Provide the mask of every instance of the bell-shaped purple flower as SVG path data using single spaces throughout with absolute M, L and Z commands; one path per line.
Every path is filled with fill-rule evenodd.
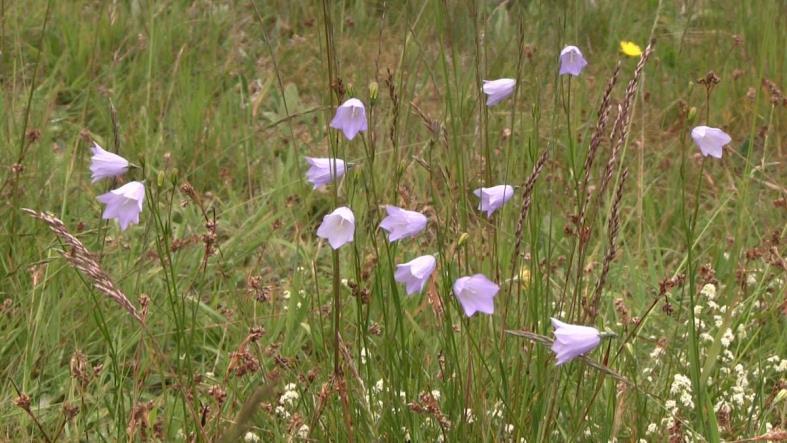
M 483 92 L 488 96 L 486 104 L 489 108 L 490 107 L 495 105 L 509 96 L 515 91 L 516 80 L 507 78 L 495 80 L 484 80 L 482 88 Z
M 473 316 L 476 312 L 480 312 L 490 314 L 494 313 L 494 305 L 493 300 L 499 290 L 499 286 L 482 274 L 474 274 L 476 275 L 461 277 L 455 281 L 453 287 L 453 291 L 465 312 L 468 317 Z
M 726 133 L 720 129 L 706 126 L 699 126 L 692 129 L 691 135 L 701 152 L 705 156 L 711 156 L 717 158 L 722 158 L 723 146 L 731 142 L 731 137 Z
M 486 188 L 482 187 L 473 191 L 474 195 L 480 199 L 479 205 L 478 209 L 487 213 L 487 218 L 491 217 L 493 213 L 509 200 L 514 195 L 514 190 L 512 186 L 508 185 L 499 185 L 494 187 Z
M 117 177 L 126 173 L 129 168 L 129 162 L 124 158 L 116 154 L 104 150 L 101 146 L 94 142 L 94 145 L 91 149 L 92 154 L 90 167 L 92 184 L 105 178 Z
M 121 230 L 125 230 L 129 224 L 139 224 L 139 215 L 143 208 L 143 204 L 145 196 L 145 189 L 143 183 L 136 181 L 132 181 L 124 185 L 107 193 L 98 196 L 97 199 L 106 205 L 102 215 L 102 219 L 116 219 L 120 226 Z
M 560 67 L 559 74 L 561 75 L 568 74 L 574 76 L 578 76 L 587 64 L 586 61 L 578 47 L 574 46 L 567 46 L 560 52 Z
M 386 205 L 387 216 L 380 222 L 380 227 L 388 232 L 388 238 L 389 242 L 393 242 L 402 239 L 415 236 L 425 229 L 427 222 L 427 217 L 419 212 L 406 210 L 395 206 Z
M 317 230 L 317 234 L 319 238 L 327 239 L 333 249 L 337 249 L 345 244 L 353 241 L 354 237 L 355 220 L 353 212 L 348 207 L 340 207 L 324 217 L 323 221 Z
M 430 255 L 425 255 L 416 258 L 406 263 L 398 264 L 395 271 L 394 276 L 397 282 L 405 284 L 406 290 L 408 295 L 412 295 L 421 292 L 425 286 L 436 266 L 436 260 L 434 256 Z
M 334 178 L 334 161 L 330 158 L 320 158 L 304 157 L 310 166 L 306 174 L 308 181 L 312 184 L 314 189 L 328 184 L 332 182 Z M 336 180 L 345 174 L 345 162 L 338 158 L 335 162 L 335 168 Z
M 555 339 L 551 348 L 556 355 L 557 362 L 555 363 L 559 366 L 591 351 L 599 345 L 601 340 L 601 335 L 599 331 L 592 327 L 568 324 L 552 318 L 551 321 L 554 328 Z
M 351 140 L 361 131 L 367 131 L 367 123 L 364 106 L 362 102 L 355 98 L 350 98 L 338 107 L 335 115 L 330 123 L 330 127 L 337 129 L 342 131 L 347 139 Z

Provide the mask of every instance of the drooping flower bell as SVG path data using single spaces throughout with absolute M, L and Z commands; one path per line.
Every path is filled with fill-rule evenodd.
M 692 129 L 691 136 L 703 155 L 704 156 L 711 156 L 717 158 L 722 158 L 723 146 L 731 142 L 731 137 L 726 133 L 720 129 L 706 126 L 699 126 Z
M 434 256 L 430 255 L 425 255 L 416 258 L 406 263 L 396 265 L 396 269 L 394 275 L 396 281 L 405 285 L 408 296 L 421 292 L 425 286 L 436 266 L 436 260 Z
M 329 214 L 325 215 L 322 222 L 317 231 L 317 236 L 327 240 L 330 245 L 333 249 L 337 249 L 345 244 L 353 241 L 354 237 L 355 220 L 353 212 L 348 207 L 339 207 Z
M 507 78 L 495 80 L 484 80 L 482 88 L 483 92 L 488 96 L 486 104 L 489 107 L 493 106 L 510 96 L 514 91 L 516 83 L 516 80 Z
M 350 98 L 338 107 L 334 117 L 330 123 L 330 127 L 337 129 L 342 131 L 347 139 L 351 140 L 361 131 L 367 131 L 367 122 L 364 104 L 358 99 L 354 98 Z
M 387 216 L 380 222 L 380 227 L 388 232 L 388 238 L 389 242 L 393 242 L 402 239 L 415 236 L 425 229 L 427 222 L 427 217 L 419 212 L 406 210 L 392 205 L 386 205 Z
M 499 185 L 488 188 L 483 187 L 475 190 L 474 195 L 480 199 L 478 209 L 487 213 L 487 218 L 491 217 L 493 213 L 508 201 L 514 195 L 514 190 L 512 186 L 508 185 Z
M 106 205 L 102 215 L 103 220 L 116 219 L 122 230 L 126 230 L 129 224 L 139 224 L 139 215 L 142 210 L 145 196 L 145 189 L 143 183 L 136 181 L 132 181 L 120 187 L 98 196 L 97 199 Z
M 587 62 L 579 48 L 575 46 L 567 46 L 560 52 L 560 67 L 559 74 L 561 75 L 568 74 L 574 76 L 578 76 L 587 64 Z
M 312 184 L 314 189 L 328 184 L 344 175 L 346 166 L 344 161 L 342 159 L 338 159 L 334 162 L 331 158 L 320 158 L 304 157 L 310 166 L 306 174 L 308 181 Z M 335 178 L 334 175 L 334 164 L 335 162 Z
M 94 183 L 103 179 L 115 177 L 125 174 L 129 168 L 129 162 L 124 158 L 116 154 L 105 150 L 95 142 L 91 150 L 92 154 L 90 167 L 91 173 L 91 181 Z
M 601 340 L 601 333 L 594 327 L 567 324 L 552 317 L 551 321 L 554 328 L 555 339 L 552 345 L 551 349 L 556 355 L 556 365 L 559 366 L 591 351 L 599 345 Z
M 466 316 L 471 317 L 477 312 L 481 312 L 487 314 L 493 314 L 494 310 L 494 298 L 497 294 L 499 290 L 499 286 L 482 274 L 474 274 L 476 275 L 461 277 L 455 281 L 453 287 L 453 291 L 465 312 Z

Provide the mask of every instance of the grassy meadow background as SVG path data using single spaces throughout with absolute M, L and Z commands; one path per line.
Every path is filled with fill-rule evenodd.
M 787 439 L 786 154 L 785 90 L 787 7 L 781 0 L 574 1 L 409 1 L 7 0 L 2 2 L 0 131 L 0 441 L 469 441 L 500 442 L 587 441 L 758 441 Z M 149 194 L 138 224 L 121 233 L 116 222 L 102 221 L 98 195 L 114 187 L 109 181 L 90 184 L 90 147 L 93 140 L 140 166 L 119 180 L 144 180 Z M 94 254 L 113 281 L 146 316 L 141 325 L 63 258 L 72 252 L 46 225 L 23 212 L 22 207 L 53 213 Z M 584 359 L 556 368 L 552 352 L 538 336 L 552 337 L 551 316 L 617 333 Z M 654 47 L 634 91 L 629 125 L 606 187 L 601 186 L 613 145 L 609 134 L 639 58 L 619 53 L 621 39 Z M 500 285 L 493 316 L 465 317 L 450 288 L 457 277 L 481 272 Z M 421 236 L 390 245 L 378 226 L 387 203 L 426 213 L 430 224 Z M 314 235 L 323 216 L 343 204 L 356 215 L 355 241 L 339 250 L 337 276 L 330 247 Z M 393 279 L 393 265 L 438 252 L 438 267 L 424 293 L 410 298 Z M 370 131 L 349 142 L 327 126 L 338 103 L 353 96 L 365 102 Z M 355 164 L 339 183 L 314 192 L 305 178 L 305 156 L 326 157 L 332 152 Z M 688 132 L 699 124 L 723 128 L 733 139 L 721 160 L 701 157 Z M 584 185 L 586 159 L 604 89 L 620 59 L 606 131 Z M 505 183 L 519 186 L 513 199 L 490 219 L 479 211 L 473 189 Z M 578 78 L 558 77 L 558 53 L 569 43 L 580 47 L 590 64 Z M 487 109 L 480 82 L 505 77 L 519 79 L 516 95 Z M 523 226 L 518 229 L 525 183 L 541 155 L 548 156 L 532 189 Z M 721 79 L 709 94 L 701 82 L 711 70 Z M 586 232 L 576 222 L 581 207 L 587 210 Z

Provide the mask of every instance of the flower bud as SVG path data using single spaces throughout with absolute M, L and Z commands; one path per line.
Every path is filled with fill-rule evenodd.
M 376 81 L 372 81 L 369 85 L 369 92 L 370 104 L 373 105 L 377 102 L 377 100 L 379 92 L 379 86 L 377 82 Z

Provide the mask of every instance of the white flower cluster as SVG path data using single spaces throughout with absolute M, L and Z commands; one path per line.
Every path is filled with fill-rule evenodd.
M 727 328 L 722 336 L 720 340 L 720 342 L 724 348 L 729 348 L 730 345 L 735 338 L 735 336 L 730 328 Z
M 787 359 L 782 359 L 776 355 L 769 357 L 766 361 L 771 369 L 778 373 L 787 372 Z
M 275 413 L 280 417 L 287 420 L 291 415 L 288 410 L 295 404 L 300 397 L 300 394 L 296 391 L 297 385 L 294 383 L 289 383 L 284 387 L 284 391 L 279 398 L 278 404 L 275 409 Z
M 678 397 L 682 405 L 690 409 L 694 408 L 694 403 L 692 397 L 692 390 L 691 381 L 687 376 L 680 374 L 675 374 L 673 380 L 670 390 L 670 393 Z
M 260 437 L 256 434 L 250 431 L 248 431 L 244 436 L 244 442 L 247 443 L 256 443 L 261 441 Z
M 753 401 L 754 397 L 754 392 L 747 393 L 747 389 L 749 385 L 747 372 L 741 363 L 735 366 L 736 379 L 736 383 L 732 388 L 732 395 L 731 397 L 732 403 L 740 407 L 743 407 L 745 403 Z

